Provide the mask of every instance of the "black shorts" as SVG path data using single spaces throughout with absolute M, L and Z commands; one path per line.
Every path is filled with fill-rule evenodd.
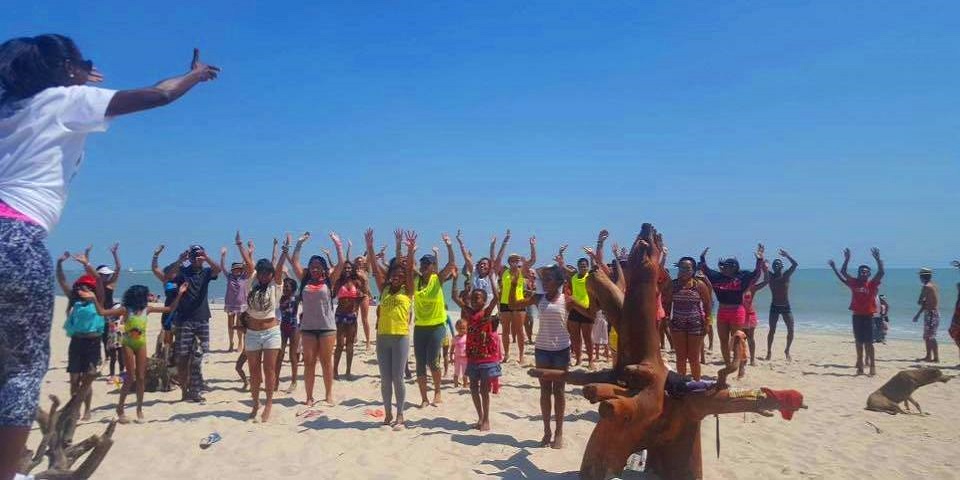
M 502 302 L 499 306 L 499 311 L 502 313 L 507 312 L 505 313 L 514 312 L 520 312 L 524 311 L 523 309 L 519 309 L 515 310 L 511 308 L 509 304 L 503 303 Z
M 68 349 L 68 361 L 67 372 L 80 374 L 96 372 L 101 364 L 101 337 L 71 337 Z
M 771 304 L 770 309 L 770 318 L 777 314 L 788 314 L 792 313 L 790 305 L 779 305 Z
M 577 310 L 575 308 L 569 312 L 568 319 L 569 320 L 577 323 L 590 324 L 594 323 L 594 320 L 589 317 L 584 315 Z
M 854 336 L 857 343 L 873 343 L 873 319 L 872 315 L 852 315 L 852 323 Z
M 323 338 L 321 337 L 335 336 L 337 332 L 335 329 L 301 329 L 301 335 L 312 335 L 316 339 Z

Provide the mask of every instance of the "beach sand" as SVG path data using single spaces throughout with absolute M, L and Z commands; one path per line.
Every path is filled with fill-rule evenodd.
M 353 369 L 356 380 L 335 382 L 334 390 L 338 405 L 323 408 L 320 416 L 306 420 L 296 417 L 304 397 L 302 378 L 294 394 L 278 393 L 269 424 L 246 422 L 251 400 L 240 386 L 233 368 L 237 353 L 226 353 L 226 318 L 218 311 L 211 322 L 213 352 L 203 370 L 212 389 L 205 404 L 179 403 L 180 392 L 145 393 L 146 424 L 118 425 L 114 446 L 94 478 L 186 479 L 237 478 L 473 478 L 488 476 L 507 478 L 576 478 L 587 440 L 598 417 L 597 408 L 582 398 L 579 387 L 568 387 L 564 450 L 537 447 L 542 431 L 536 382 L 516 362 L 505 366 L 501 393 L 492 396 L 491 433 L 470 430 L 477 417 L 468 392 L 444 385 L 444 402 L 440 407 L 413 408 L 420 398 L 415 382 L 407 381 L 407 430 L 396 432 L 384 428 L 371 414 L 381 409 L 379 379 L 373 351 L 367 353 L 359 343 Z M 893 416 L 863 410 L 867 396 L 898 371 L 915 365 L 924 348 L 920 341 L 893 341 L 877 347 L 878 377 L 855 376 L 852 336 L 798 333 L 791 363 L 782 357 L 785 330 L 780 329 L 771 362 L 758 361 L 735 386 L 801 390 L 810 409 L 798 411 L 792 421 L 752 414 L 733 414 L 720 417 L 721 456 L 716 458 L 714 418 L 704 419 L 702 429 L 704 478 L 712 479 L 806 478 L 831 479 L 959 478 L 960 461 L 960 380 L 921 387 L 914 395 L 926 414 Z M 53 331 L 51 368 L 44 381 L 41 404 L 48 408 L 47 394 L 55 394 L 65 401 L 69 391 L 66 363 L 68 340 L 63 333 L 64 299 L 58 297 Z M 101 378 L 94 384 L 93 419 L 78 426 L 76 440 L 101 432 L 113 416 L 118 394 Z M 956 375 L 957 349 L 941 330 L 941 354 L 946 374 Z M 212 432 L 219 432 L 223 439 L 205 451 L 198 442 Z M 766 329 L 756 331 L 760 354 L 765 352 Z M 34 449 L 41 438 L 35 427 L 27 446 Z M 159 331 L 159 315 L 150 320 L 151 338 Z M 284 366 L 280 390 L 288 387 L 289 366 Z M 128 396 L 127 414 L 135 414 L 135 395 Z M 712 377 L 719 367 L 711 363 L 704 371 Z M 317 398 L 322 398 L 322 381 L 317 379 Z M 713 363 L 720 355 L 708 354 Z

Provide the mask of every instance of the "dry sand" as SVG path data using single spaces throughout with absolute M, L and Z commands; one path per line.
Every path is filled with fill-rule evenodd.
M 537 447 L 542 431 L 536 382 L 518 364 L 505 365 L 501 394 L 492 396 L 492 433 L 470 430 L 476 415 L 468 392 L 445 384 L 443 405 L 421 409 L 412 407 L 420 398 L 414 381 L 407 381 L 407 430 L 394 433 L 369 414 L 381 409 L 376 357 L 358 344 L 353 381 L 335 382 L 336 407 L 323 408 L 320 416 L 306 421 L 296 417 L 304 397 L 302 379 L 297 393 L 277 395 L 271 423 L 257 424 L 246 421 L 251 402 L 248 392 L 241 392 L 233 368 L 237 353 L 226 353 L 225 314 L 217 311 L 211 321 L 213 354 L 203 370 L 212 389 L 205 404 L 179 403 L 179 392 L 145 394 L 146 424 L 118 425 L 114 447 L 94 477 L 99 478 L 179 479 L 248 478 L 471 478 L 490 476 L 506 478 L 575 478 L 587 440 L 598 417 L 596 409 L 580 396 L 580 388 L 568 387 L 564 450 Z M 867 396 L 899 370 L 914 366 L 924 347 L 920 341 L 893 341 L 877 347 L 878 377 L 854 376 L 852 336 L 819 335 L 798 331 L 792 363 L 777 354 L 772 362 L 759 361 L 735 387 L 793 388 L 802 391 L 809 409 L 798 412 L 791 422 L 747 413 L 720 417 L 722 447 L 720 459 L 716 458 L 714 418 L 703 420 L 702 437 L 705 478 L 744 479 L 764 478 L 875 479 L 958 478 L 960 465 L 960 380 L 923 387 L 914 394 L 926 414 L 893 416 L 863 410 Z M 58 298 L 52 338 L 52 362 L 41 393 L 67 398 L 69 387 L 65 370 L 68 340 L 62 330 L 64 299 Z M 102 378 L 95 383 L 93 420 L 78 427 L 76 439 L 102 431 L 114 414 L 118 396 Z M 941 353 L 947 374 L 956 374 L 957 348 L 941 332 Z M 205 451 L 197 446 L 210 432 L 219 432 L 224 439 Z M 150 318 L 151 337 L 160 329 L 158 316 Z M 35 428 L 27 445 L 34 449 L 41 436 Z M 774 351 L 782 352 L 785 332 L 779 332 Z M 281 389 L 287 389 L 289 368 L 284 366 Z M 766 329 L 758 329 L 757 340 L 765 345 Z M 705 371 L 712 376 L 719 367 L 711 364 Z M 318 379 L 318 398 L 322 398 L 322 382 Z M 719 355 L 707 354 L 713 363 Z

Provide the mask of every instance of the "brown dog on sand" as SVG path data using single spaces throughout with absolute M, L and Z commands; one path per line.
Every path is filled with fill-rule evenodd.
M 913 392 L 920 387 L 936 382 L 948 382 L 953 377 L 945 376 L 938 368 L 917 368 L 919 369 L 904 370 L 898 373 L 881 387 L 868 397 L 866 409 L 872 411 L 885 412 L 892 415 L 900 413 L 908 413 L 911 404 L 916 407 L 918 412 L 923 413 L 919 405 L 912 397 Z M 899 403 L 903 403 L 907 411 L 900 408 Z

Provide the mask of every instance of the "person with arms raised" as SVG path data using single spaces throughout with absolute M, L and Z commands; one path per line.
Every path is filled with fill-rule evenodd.
M 216 78 L 220 69 L 201 63 L 196 49 L 188 73 L 145 88 L 119 91 L 88 86 L 103 81 L 103 76 L 83 54 L 72 39 L 62 35 L 49 34 L 11 39 L 0 45 L 0 208 L 0 269 L 0 295 L 9 296 L 5 291 L 18 292 L 27 287 L 31 295 L 14 294 L 17 300 L 0 304 L 0 351 L 5 352 L 4 374 L 0 376 L 0 446 L 0 480 L 14 477 L 39 401 L 40 386 L 49 362 L 49 338 L 53 312 L 53 267 L 44 239 L 57 223 L 65 205 L 69 184 L 84 159 L 84 144 L 88 134 L 105 131 L 111 118 L 163 106 L 177 100 L 199 83 Z
M 880 257 L 879 249 L 873 248 L 871 252 L 877 264 L 877 272 L 871 279 L 871 268 L 866 265 L 859 265 L 857 277 L 852 277 L 847 273 L 851 252 L 847 247 L 843 252 L 844 260 L 841 269 L 837 270 L 835 262 L 831 259 L 828 264 L 839 280 L 851 290 L 852 297 L 849 309 L 852 311 L 852 324 L 856 347 L 857 361 L 856 360 L 857 375 L 862 375 L 864 371 L 864 360 L 869 367 L 869 375 L 873 377 L 876 373 L 873 339 L 872 318 L 877 309 L 876 300 L 881 281 L 885 274 L 884 265 Z

